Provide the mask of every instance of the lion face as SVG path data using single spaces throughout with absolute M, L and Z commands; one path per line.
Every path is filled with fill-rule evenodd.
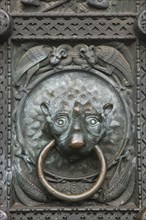
M 70 161 L 74 161 L 82 159 L 87 156 L 93 151 L 95 146 L 100 140 L 104 135 L 107 129 L 106 118 L 107 114 L 113 109 L 113 105 L 109 103 L 103 106 L 103 113 L 98 112 L 89 102 L 83 105 L 79 102 L 75 102 L 72 110 L 65 110 L 62 105 L 56 113 L 52 115 L 49 109 L 49 105 L 45 103 L 41 103 L 41 108 L 43 112 L 46 116 L 46 118 L 51 135 L 56 141 L 56 148 L 62 156 Z

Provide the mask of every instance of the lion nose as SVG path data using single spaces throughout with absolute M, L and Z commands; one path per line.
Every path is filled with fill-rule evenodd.
M 80 125 L 78 122 L 75 122 L 73 128 L 73 129 L 75 132 L 79 132 L 81 130 Z
M 78 133 L 76 133 L 76 135 L 75 133 L 71 139 L 70 144 L 69 142 L 69 147 L 76 149 L 78 149 L 84 146 L 84 142 L 82 134 Z

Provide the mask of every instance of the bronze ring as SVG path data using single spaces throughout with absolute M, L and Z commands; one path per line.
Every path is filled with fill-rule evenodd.
M 38 159 L 38 175 L 39 179 L 42 184 L 47 190 L 50 194 L 62 200 L 71 202 L 75 202 L 80 201 L 86 199 L 91 196 L 98 191 L 102 184 L 105 178 L 106 174 L 106 164 L 105 159 L 101 150 L 99 146 L 97 144 L 95 147 L 95 151 L 100 165 L 100 169 L 99 174 L 96 180 L 96 181 L 91 188 L 90 188 L 85 192 L 78 194 L 66 194 L 59 191 L 52 187 L 45 178 L 44 173 L 44 167 L 43 165 L 45 161 L 46 157 L 53 146 L 55 146 L 55 140 L 53 140 L 42 150 Z

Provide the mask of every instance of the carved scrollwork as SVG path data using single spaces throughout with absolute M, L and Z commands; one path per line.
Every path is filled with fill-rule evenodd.
M 105 158 L 107 169 L 106 179 L 102 183 L 99 189 L 91 196 L 86 200 L 97 204 L 104 203 L 119 206 L 128 202 L 132 196 L 135 186 L 135 151 L 132 138 L 134 130 L 133 119 L 134 121 L 134 114 L 130 95 L 133 82 L 131 66 L 125 58 L 123 54 L 113 47 L 109 46 L 88 46 L 84 44 L 79 44 L 73 47 L 66 44 L 55 47 L 50 47 L 46 45 L 36 46 L 27 50 L 19 61 L 14 74 L 14 90 L 16 106 L 14 117 L 14 122 L 13 146 L 15 154 L 14 171 L 14 185 L 17 199 L 26 206 L 28 202 L 33 206 L 56 200 L 55 193 L 51 195 L 47 192 L 41 180 L 41 174 L 38 178 L 37 168 L 38 158 L 43 149 L 54 139 L 55 145 L 42 160 L 44 164 L 42 167 L 45 180 L 51 184 L 51 189 L 55 188 L 56 192 L 60 191 L 63 195 L 76 194 L 82 194 L 95 183 L 100 171 L 100 163 L 97 165 L 97 159 L 94 152 L 95 145 L 99 145 Z

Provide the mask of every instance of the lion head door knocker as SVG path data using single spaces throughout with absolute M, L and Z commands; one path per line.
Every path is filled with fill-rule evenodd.
M 62 107 L 59 112 L 58 111 L 52 119 L 48 104 L 42 102 L 41 106 L 43 111 L 46 116 L 46 118 L 49 127 L 52 132 L 54 139 L 51 143 L 44 148 L 39 157 L 38 162 L 38 175 L 40 180 L 50 193 L 61 199 L 69 201 L 79 201 L 87 198 L 97 192 L 104 180 L 106 175 L 106 164 L 103 153 L 97 144 L 104 134 L 107 128 L 106 122 L 102 116 L 98 113 L 96 109 L 91 109 L 92 107 L 90 103 L 83 105 L 79 103 L 75 103 L 73 107 L 72 112 L 68 111 Z M 88 155 L 94 150 L 95 150 L 99 162 L 100 168 L 99 175 L 94 185 L 91 189 L 84 193 L 76 195 L 68 195 L 58 192 L 50 186 L 47 182 L 44 177 L 43 170 L 43 166 L 44 160 L 50 149 L 54 146 L 56 141 L 56 147 L 61 154 L 68 159 L 72 163 L 77 160 L 81 160 Z M 103 107 L 104 111 L 112 109 L 112 104 L 108 104 Z
M 73 47 L 64 43 L 58 47 L 50 47 L 46 45 L 36 46 L 29 49 L 24 54 L 18 63 L 16 69 L 14 76 L 14 90 L 15 98 L 13 143 L 15 160 L 13 166 L 14 187 L 16 196 L 14 200 L 30 206 L 37 206 L 45 203 L 49 204 L 62 201 L 69 205 L 79 201 L 83 205 L 85 201 L 96 204 L 108 204 L 119 206 L 131 202 L 132 195 L 135 187 L 135 150 L 133 144 L 134 122 L 134 115 L 131 98 L 131 94 L 133 82 L 131 68 L 128 62 L 118 50 L 113 47 L 107 46 L 89 46 L 82 44 L 77 45 Z

